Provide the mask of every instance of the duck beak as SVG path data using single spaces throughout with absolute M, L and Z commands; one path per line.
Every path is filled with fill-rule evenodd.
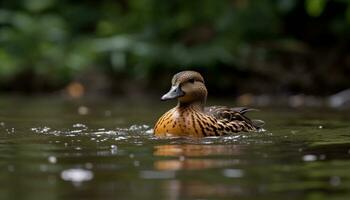
M 161 99 L 162 100 L 164 101 L 165 100 L 173 99 L 184 96 L 186 94 L 181 90 L 180 85 L 174 85 L 176 86 L 172 86 L 169 92 L 162 96 Z

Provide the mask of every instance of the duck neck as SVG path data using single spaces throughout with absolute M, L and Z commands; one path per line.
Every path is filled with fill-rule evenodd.
M 199 111 L 203 111 L 204 110 L 204 106 L 206 104 L 203 102 L 190 102 L 192 103 L 181 102 L 179 101 L 178 103 L 178 107 L 181 108 L 192 108 Z

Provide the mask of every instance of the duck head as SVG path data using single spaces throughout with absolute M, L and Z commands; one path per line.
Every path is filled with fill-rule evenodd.
M 204 105 L 207 97 L 207 90 L 204 83 L 204 79 L 201 75 L 200 73 L 193 71 L 183 71 L 174 75 L 172 79 L 172 85 L 170 91 L 161 97 L 161 100 L 178 99 L 179 104 L 182 105 L 197 103 Z

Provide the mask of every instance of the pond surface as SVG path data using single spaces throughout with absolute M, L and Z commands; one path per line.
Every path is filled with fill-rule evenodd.
M 0 199 L 137 199 L 313 199 L 350 199 L 350 121 L 349 111 L 339 111 L 324 109 L 261 108 L 262 112 L 249 113 L 250 117 L 266 120 L 265 132 L 257 133 L 242 133 L 229 136 L 198 139 L 175 138 L 171 139 L 158 139 L 152 136 L 152 126 L 156 119 L 175 102 L 161 103 L 157 100 L 145 100 L 142 104 L 126 100 L 104 100 L 97 102 L 86 102 L 62 100 L 51 98 L 1 98 L 0 103 Z

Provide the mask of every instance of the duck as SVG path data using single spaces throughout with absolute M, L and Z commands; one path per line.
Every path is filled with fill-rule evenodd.
M 245 116 L 245 113 L 257 110 L 244 107 L 239 107 L 215 106 L 205 107 L 208 93 L 205 84 L 203 76 L 199 72 L 193 71 L 181 71 L 173 76 L 171 83 L 171 87 L 169 91 L 161 97 L 162 101 L 177 99 L 177 105 L 165 113 L 159 118 L 154 127 L 154 135 L 157 137 L 166 137 L 170 136 L 177 137 L 195 137 L 222 136 L 239 132 L 255 132 L 261 129 L 264 124 L 264 122 L 260 120 L 252 120 Z

